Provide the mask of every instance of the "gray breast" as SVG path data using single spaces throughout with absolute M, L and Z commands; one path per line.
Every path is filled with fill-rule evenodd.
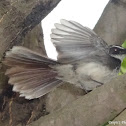
M 117 75 L 117 71 L 110 69 L 106 66 L 100 63 L 92 62 L 87 63 L 87 62 L 85 63 L 80 63 L 76 65 L 76 68 L 74 65 L 68 64 L 70 65 L 65 65 L 57 66 L 56 69 L 58 73 L 58 79 L 60 79 L 64 81 L 69 82 L 86 90 L 91 90 L 97 87 L 98 86 L 99 86 L 103 83 L 105 83 L 113 78 Z

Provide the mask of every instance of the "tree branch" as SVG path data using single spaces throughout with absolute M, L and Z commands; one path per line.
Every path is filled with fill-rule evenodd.
M 0 63 L 2 58 L 5 51 L 12 47 L 14 45 L 21 45 L 25 46 L 45 55 L 47 55 L 46 54 L 43 41 L 43 34 L 40 21 L 57 5 L 60 0 L 10 0 L 12 1 L 6 0 L 1 0 L 0 3 L 0 40 L 1 38 L 0 45 L 1 46 L 0 53 Z M 23 98 L 19 98 L 17 93 L 12 92 L 12 90 L 11 86 L 7 85 L 7 79 L 5 75 L 4 76 L 5 70 L 6 70 L 2 64 L 0 64 L 0 125 L 3 126 L 7 125 L 12 126 L 16 126 L 19 124 L 25 125 L 29 123 L 38 119 L 38 118 L 47 114 L 45 104 L 45 97 L 44 97 L 30 101 L 31 100 L 26 100 Z
M 109 83 L 102 86 L 96 89 L 84 96 L 83 96 L 70 104 L 59 110 L 44 117 L 41 117 L 40 119 L 33 123 L 27 126 L 70 126 L 74 125 L 79 126 L 95 126 L 102 125 L 108 121 L 112 119 L 119 113 L 124 109 L 126 108 L 126 82 L 125 84 L 126 79 L 126 75 L 124 76 L 120 76 Z
M 126 17 L 125 19 L 126 13 L 126 0 L 110 0 L 108 4 L 102 14 L 101 17 L 96 25 L 94 29 L 95 32 L 104 39 L 107 43 L 111 45 L 111 44 L 115 44 L 120 45 L 123 43 L 126 38 Z
M 112 126 L 115 122 L 116 126 L 125 126 L 126 124 L 126 111 L 125 109 L 122 113 L 113 120 L 108 122 L 109 124 L 106 126 Z
M 0 59 L 2 59 L 3 55 L 3 53 L 14 45 L 21 44 L 21 42 L 24 37 L 29 30 L 33 29 L 36 25 L 40 23 L 43 18 L 45 18 L 46 15 L 61 1 L 59 0 L 32 0 L 28 1 L 24 0 L 14 0 L 6 2 L 6 1 L 4 2 L 3 0 L 1 1 L 0 2 L 0 6 L 1 6 L 5 3 L 6 6 L 5 7 L 3 6 L 5 8 L 4 11 L 0 11 L 1 18 L 0 19 L 0 48 L 1 46 L 0 55 Z
M 32 30 L 36 25 L 40 23 L 43 18 L 50 13 L 50 11 L 61 1 L 59 0 L 32 0 L 28 1 L 24 0 L 16 0 L 7 1 L 3 0 L 1 1 L 0 2 L 0 41 L 0 48 L 1 46 L 0 53 L 0 61 L 1 62 L 5 52 L 13 46 L 16 45 L 22 45 L 22 39 L 23 41 L 28 40 L 30 44 L 31 43 L 33 50 L 33 47 L 36 43 L 33 44 L 33 41 L 31 41 L 25 38 L 25 36 L 27 32 Z M 7 83 L 6 78 L 4 75 L 5 69 L 2 65 L 0 62 L 0 64 L 0 88 L 4 88 L 2 87 Z M 40 52 L 46 55 L 45 50 L 43 45 L 44 44 L 37 41 L 38 42 L 38 46 L 34 47 L 34 48 L 35 50 L 39 50 L 42 49 Z M 39 34 L 38 32 L 41 32 L 40 29 L 42 27 L 38 26 L 40 27 L 37 32 L 37 29 L 36 32 L 38 33 L 38 35 L 34 32 L 34 36 L 37 35 L 36 37 L 36 38 L 38 37 L 40 33 Z M 31 34 L 33 39 L 33 33 L 28 33 Z M 28 46 L 28 41 L 27 43 L 27 48 Z M 35 48 L 37 47 L 38 48 L 40 49 L 36 49 Z M 26 46 L 26 41 L 25 44 Z M 31 47 L 30 45 L 29 47 Z M 35 41 L 35 38 L 34 39 Z

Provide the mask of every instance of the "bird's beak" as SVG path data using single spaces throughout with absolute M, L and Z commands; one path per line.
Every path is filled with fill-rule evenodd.
M 122 52 L 122 54 L 126 54 L 126 50 L 125 48 Z

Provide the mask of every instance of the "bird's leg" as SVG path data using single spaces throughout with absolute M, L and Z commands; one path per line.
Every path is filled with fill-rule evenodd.
M 91 80 L 92 81 L 101 85 L 97 85 L 96 88 L 102 85 L 103 85 L 103 83 L 92 79 L 93 78 L 90 78 Z M 81 86 L 85 91 L 87 93 L 91 92 L 93 90 L 86 90 L 85 86 L 83 86 L 85 85 L 80 82 Z
M 84 84 L 79 81 L 78 82 L 80 83 L 81 87 L 85 92 L 86 94 L 90 92 L 91 91 L 93 90 L 86 90 L 86 88 Z
M 95 80 L 94 81 L 91 77 L 91 80 L 95 82 L 101 84 L 99 85 L 103 85 L 103 83 Z

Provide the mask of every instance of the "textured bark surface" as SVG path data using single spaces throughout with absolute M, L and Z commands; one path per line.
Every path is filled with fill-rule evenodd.
M 21 1 L 15 0 L 1 0 L 0 3 L 0 48 L 1 46 L 0 53 L 0 63 L 1 61 L 4 53 L 10 48 L 15 45 L 21 45 L 25 46 L 45 55 L 47 55 L 46 54 L 43 41 L 43 34 L 40 21 L 57 5 L 60 0 L 19 0 Z M 43 116 L 49 113 L 47 111 L 46 113 L 45 100 L 46 96 L 39 99 L 31 100 L 26 100 L 23 98 L 19 98 L 17 93 L 12 92 L 12 88 L 11 86 L 7 84 L 7 77 L 3 75 L 6 69 L 1 63 L 0 65 L 0 126 L 15 126 L 19 125 L 24 126 L 29 123 L 36 120 L 42 116 Z
M 63 108 L 44 117 L 41 117 L 40 119 L 33 123 L 27 126 L 74 126 L 72 125 L 79 126 L 99 126 L 104 125 L 107 121 L 111 120 L 123 110 L 126 108 L 126 74 L 125 76 L 121 76 L 117 78 L 109 83 L 102 86 L 94 90 L 86 95 L 79 98 Z
M 41 23 L 38 25 L 25 36 L 25 38 L 23 38 L 21 45 L 31 49 L 44 55 L 46 55 L 45 47 L 44 46 L 43 33 L 41 25 Z
M 122 113 L 113 120 L 108 122 L 109 124 L 106 126 L 114 126 L 112 125 L 121 126 L 125 126 L 126 124 L 126 108 Z
M 2 92 L 2 93 L 0 96 L 0 107 L 1 105 L 0 112 L 0 125 L 3 126 L 17 126 L 17 124 L 21 124 L 22 126 L 27 124 L 38 119 L 38 118 L 47 114 L 45 106 L 45 97 L 42 97 L 42 98 L 29 101 L 30 100 L 26 100 L 23 98 L 19 98 L 18 93 L 16 93 L 12 92 L 12 88 L 10 85 L 6 85 L 6 86 Z M 23 38 L 21 45 L 25 46 L 32 49 L 33 50 L 38 51 L 43 54 L 46 55 L 46 53 L 43 44 L 43 40 L 41 24 L 39 24 L 30 32 Z M 5 84 L 4 81 L 3 84 Z M 6 82 L 7 84 L 7 79 Z
M 0 60 L 3 56 L 3 53 L 14 45 L 16 45 L 21 44 L 22 40 L 26 33 L 32 29 L 38 24 L 39 24 L 44 17 L 57 5 L 60 0 L 10 0 L 4 0 L 0 1 L 0 9 L 1 7 L 0 14 L 0 38 L 1 42 L 0 43 L 0 47 L 2 47 L 0 51 Z
M 107 43 L 111 45 L 111 44 L 115 44 L 120 45 L 123 43 L 126 38 L 126 17 L 125 19 L 126 13 L 126 0 L 110 0 L 110 1 L 106 7 L 103 13 L 102 14 L 101 18 L 99 20 L 94 29 L 95 32 L 104 39 Z
M 1 0 L 0 3 L 0 48 L 1 46 L 0 53 L 0 63 L 5 53 L 5 52 L 13 46 L 16 45 L 21 45 L 22 41 L 22 40 L 25 36 L 27 32 L 32 30 L 36 25 L 40 23 L 43 18 L 58 4 L 60 0 L 21 0 Z M 0 69 L 2 69 L 0 72 L 0 88 L 2 88 L 5 83 L 6 78 L 4 77 L 3 72 L 4 72 L 1 63 L 0 65 Z M 33 47 L 35 45 L 34 43 Z
M 46 108 L 47 112 L 51 113 L 56 111 L 57 110 L 61 109 L 62 108 L 72 102 L 85 94 L 84 90 L 83 90 L 79 88 L 77 88 L 70 84 L 66 83 L 63 84 L 63 85 L 57 88 L 53 91 L 52 91 L 47 95 L 46 102 Z

